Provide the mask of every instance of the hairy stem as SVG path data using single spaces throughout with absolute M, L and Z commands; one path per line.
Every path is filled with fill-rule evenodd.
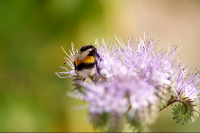
M 183 102 L 185 101 L 181 100 L 176 99 L 176 100 L 171 101 L 166 105 L 168 106 L 166 106 L 161 109 L 160 109 L 159 113 L 161 111 L 170 105 L 176 102 L 182 103 L 184 105 L 185 109 L 184 115 L 185 114 L 187 113 L 187 105 Z
M 131 109 L 131 107 L 132 109 L 131 104 L 128 109 L 124 114 L 125 117 L 127 114 Z
M 109 124 L 109 126 L 106 132 L 122 132 L 123 128 L 123 114 L 118 114 L 116 115 L 115 113 L 115 117 L 111 117 Z

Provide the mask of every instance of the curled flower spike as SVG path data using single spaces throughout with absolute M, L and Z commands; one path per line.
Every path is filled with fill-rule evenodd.
M 186 124 L 190 124 L 190 123 L 195 121 L 199 116 L 200 107 L 199 106 L 199 98 L 198 93 L 199 95 L 199 90 L 198 86 L 200 82 L 200 76 L 199 71 L 195 72 L 191 74 L 187 74 L 187 70 L 186 67 L 179 65 L 178 64 L 177 73 L 177 89 L 178 97 L 175 99 L 171 100 L 171 102 L 177 100 L 178 100 L 181 102 L 173 108 L 174 119 L 178 120 L 177 121 L 177 123 Z
M 75 94 L 82 98 L 85 101 L 89 103 L 88 111 L 89 113 L 89 119 L 96 129 L 97 128 L 106 127 L 108 131 L 121 131 L 123 127 L 123 118 L 136 130 L 140 129 L 155 122 L 159 111 L 174 103 L 179 102 L 179 104 L 174 106 L 173 110 L 174 118 L 175 119 L 182 124 L 189 124 L 190 122 L 194 122 L 199 115 L 199 90 L 198 86 L 200 81 L 199 71 L 189 76 L 185 67 L 180 65 L 181 64 L 176 65 L 175 56 L 178 51 L 177 46 L 172 46 L 171 51 L 169 46 L 168 51 L 161 50 L 155 53 L 155 47 L 156 43 L 151 39 L 147 40 L 139 38 L 141 40 L 133 42 L 130 40 L 125 44 L 118 38 L 116 38 L 117 42 L 109 45 L 103 39 L 103 43 L 101 46 L 96 39 L 95 43 L 95 47 L 90 45 L 81 48 L 80 53 L 76 48 L 75 50 L 73 43 L 69 55 L 63 50 L 67 56 L 65 64 L 69 66 L 71 70 L 64 67 L 60 67 L 66 71 L 56 73 L 60 78 L 64 78 L 68 77 L 72 78 Z M 81 55 L 85 55 L 83 59 L 79 58 Z M 89 52 L 82 53 L 84 50 Z M 64 73 L 68 76 L 63 77 Z M 74 61 L 70 60 L 74 57 Z M 83 70 L 85 74 L 82 76 Z

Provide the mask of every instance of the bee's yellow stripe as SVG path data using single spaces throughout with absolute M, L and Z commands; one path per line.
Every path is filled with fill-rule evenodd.
M 94 57 L 92 56 L 86 56 L 84 60 L 80 61 L 82 60 L 76 59 L 75 63 L 76 65 L 76 66 L 80 64 L 81 63 L 94 63 L 95 61 Z

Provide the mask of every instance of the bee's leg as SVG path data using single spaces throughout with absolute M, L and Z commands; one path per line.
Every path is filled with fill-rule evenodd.
M 100 75 L 97 73 L 95 73 L 94 79 L 95 83 L 97 83 L 99 78 L 98 76 Z
M 106 82 L 106 78 L 102 75 L 100 73 L 100 69 L 98 65 L 98 62 L 96 60 L 95 63 L 98 75 L 99 76 L 97 80 L 96 78 L 96 81 L 97 83 L 99 78 L 104 79 L 102 80 Z
M 91 82 L 95 83 L 95 79 L 94 81 L 93 76 L 89 76 L 89 78 L 93 81 Z
M 100 76 L 100 68 L 98 66 L 98 62 L 99 61 L 95 60 L 95 64 L 97 71 L 97 72 Z
M 95 55 L 101 62 L 102 60 L 102 59 L 98 53 L 97 54 L 97 50 Z
M 95 64 L 97 71 L 98 75 L 101 76 L 100 71 L 100 69 L 98 65 L 98 61 L 96 60 L 95 59 Z

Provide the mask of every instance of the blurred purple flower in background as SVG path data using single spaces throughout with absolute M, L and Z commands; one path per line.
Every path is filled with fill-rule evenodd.
M 123 127 L 123 123 L 129 123 L 135 131 L 141 130 L 144 127 L 154 123 L 160 111 L 166 107 L 176 102 L 180 102 L 173 108 L 174 119 L 175 119 L 182 124 L 188 124 L 195 121 L 195 120 L 199 115 L 199 89 L 198 85 L 200 81 L 199 72 L 192 74 L 187 74 L 186 67 L 175 61 L 175 56 L 179 49 L 175 46 L 169 47 L 167 51 L 161 50 L 156 53 L 155 50 L 156 43 L 151 39 L 147 40 L 139 38 L 139 41 L 132 42 L 133 38 L 125 44 L 120 39 L 116 38 L 117 43 L 109 44 L 103 40 L 101 46 L 96 39 L 95 46 L 101 59 L 97 59 L 98 67 L 95 67 L 95 74 L 91 77 L 83 77 L 76 71 L 73 63 L 70 59 L 74 57 L 78 52 L 74 47 L 73 43 L 70 55 L 63 51 L 67 54 L 66 65 L 70 66 L 72 70 L 62 67 L 60 67 L 67 71 L 55 73 L 62 78 L 67 78 L 61 75 L 66 74 L 71 77 L 75 85 L 74 94 L 89 103 L 88 109 L 89 113 L 89 119 L 95 128 L 106 127 L 108 131 L 121 131 Z

